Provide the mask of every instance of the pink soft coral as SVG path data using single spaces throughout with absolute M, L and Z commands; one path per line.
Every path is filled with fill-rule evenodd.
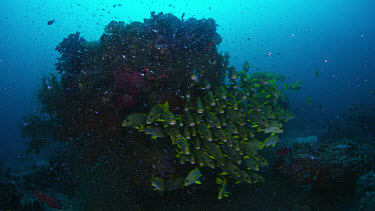
M 145 85 L 146 81 L 146 77 L 139 72 L 135 71 L 128 71 L 127 72 L 125 68 L 120 68 L 114 71 L 115 82 L 114 80 L 114 92 L 116 101 L 122 105 L 126 107 L 130 107 L 136 105 L 138 100 L 139 93 L 139 89 Z

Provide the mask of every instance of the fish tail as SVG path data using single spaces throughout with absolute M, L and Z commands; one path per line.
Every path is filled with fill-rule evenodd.
M 168 101 L 166 101 L 163 106 L 164 108 L 164 112 L 165 112 L 169 110 L 169 105 Z

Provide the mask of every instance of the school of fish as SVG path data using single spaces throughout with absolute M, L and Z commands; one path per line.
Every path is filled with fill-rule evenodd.
M 265 147 L 273 146 L 280 141 L 278 134 L 283 132 L 283 122 L 295 118 L 293 113 L 282 108 L 280 101 L 283 96 L 271 74 L 262 72 L 248 73 L 248 64 L 244 63 L 244 70 L 237 72 L 232 66 L 228 71 L 229 85 L 213 86 L 206 80 L 202 79 L 202 75 L 194 68 L 191 75 L 192 85 L 186 93 L 184 107 L 174 114 L 169 109 L 168 102 L 157 105 L 150 110 L 148 114 L 142 113 L 135 113 L 128 115 L 121 125 L 128 127 L 133 127 L 155 138 L 170 138 L 171 142 L 175 147 L 176 156 L 182 164 L 190 163 L 196 167 L 188 175 L 166 184 L 160 178 L 154 177 L 150 180 L 157 190 L 162 191 L 180 189 L 199 182 L 201 173 L 198 169 L 208 167 L 217 171 L 217 182 L 220 186 L 218 199 L 228 196 L 227 183 L 232 182 L 237 183 L 249 183 L 264 182 L 264 178 L 257 173 L 261 167 L 268 165 L 267 160 L 258 152 Z M 260 140 L 256 138 L 259 133 L 268 134 L 266 139 Z

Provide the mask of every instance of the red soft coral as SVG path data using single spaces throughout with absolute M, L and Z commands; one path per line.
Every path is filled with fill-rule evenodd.
M 146 83 L 146 78 L 142 73 L 135 71 L 125 71 L 128 69 L 124 68 L 120 68 L 114 71 L 115 82 L 114 80 L 114 92 L 116 101 L 122 105 L 122 106 L 129 107 L 136 105 L 138 100 L 139 93 L 139 89 L 145 85 Z

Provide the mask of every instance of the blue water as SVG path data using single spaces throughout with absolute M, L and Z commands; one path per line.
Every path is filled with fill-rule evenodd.
M 193 17 L 198 19 L 213 18 L 218 25 L 217 32 L 221 35 L 223 42 L 218 46 L 219 52 L 230 54 L 230 63 L 240 70 L 245 59 L 262 71 L 280 72 L 293 81 L 300 80 L 304 87 L 298 92 L 286 91 L 290 104 L 290 109 L 298 117 L 285 126 L 300 135 L 313 135 L 327 126 L 327 122 L 356 104 L 362 103 L 371 104 L 375 103 L 375 95 L 371 91 L 375 90 L 375 29 L 373 21 L 375 17 L 375 4 L 371 1 L 329 0 L 290 0 L 286 1 L 268 0 L 228 1 L 224 0 L 216 1 L 205 0 L 173 1 L 75 1 L 71 0 L 51 1 L 42 0 L 28 1 L 15 0 L 2 2 L 0 11 L 0 163 L 11 163 L 16 161 L 25 149 L 24 140 L 20 138 L 18 129 L 23 123 L 22 118 L 32 113 L 37 107 L 34 95 L 42 76 L 50 72 L 54 72 L 54 64 L 59 55 L 54 49 L 67 36 L 78 31 L 87 40 L 99 40 L 104 28 L 111 20 L 129 22 L 150 18 L 150 11 L 171 13 L 178 17 L 185 13 L 184 20 Z M 308 96 L 313 100 L 311 106 L 306 103 Z M 319 73 L 319 77 L 314 77 L 314 67 Z M 47 25 L 48 20 L 56 20 L 52 25 Z

